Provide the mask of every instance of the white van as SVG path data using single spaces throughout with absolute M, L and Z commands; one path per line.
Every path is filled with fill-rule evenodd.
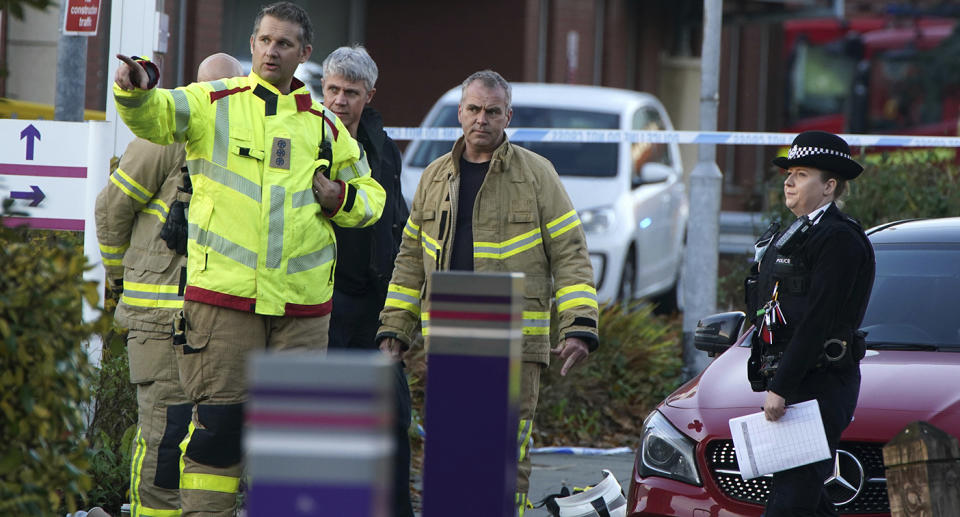
M 671 312 L 679 306 L 677 297 L 688 211 L 680 154 L 677 144 L 621 143 L 580 143 L 517 141 L 513 142 L 548 158 L 557 170 L 582 221 L 593 266 L 599 299 L 603 301 L 647 297 L 659 303 L 660 312 Z M 672 124 L 662 104 L 651 94 L 603 87 L 554 84 L 515 83 L 511 85 L 513 117 L 507 133 L 510 137 L 517 128 L 551 128 L 645 130 L 673 130 Z M 403 194 L 409 206 L 424 166 L 452 149 L 452 141 L 414 141 L 406 149 L 403 160 L 402 183 Z M 445 93 L 431 109 L 422 123 L 423 127 L 460 127 L 456 113 L 462 92 L 459 86 Z

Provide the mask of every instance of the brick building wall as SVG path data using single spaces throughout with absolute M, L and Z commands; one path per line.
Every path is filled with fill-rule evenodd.
M 85 109 L 105 110 L 106 103 L 112 78 L 107 78 L 109 61 L 116 58 L 110 54 L 110 41 L 112 9 L 115 0 L 101 0 L 101 14 L 97 35 L 88 38 L 87 51 L 85 98 Z M 157 63 L 161 71 L 160 86 L 168 88 L 176 87 L 180 63 L 179 48 L 179 33 L 182 13 L 179 12 L 179 2 L 167 0 L 164 4 L 163 12 L 169 16 L 167 43 L 167 50 L 164 54 L 156 53 L 149 57 Z M 201 2 L 187 2 L 188 8 L 207 10 L 215 16 L 219 14 L 215 9 L 223 4 L 218 0 L 205 0 Z M 185 43 L 186 54 L 190 56 L 195 49 L 204 45 L 190 41 L 190 31 L 191 21 L 187 19 L 187 39 Z M 194 80 L 196 75 L 196 66 L 185 65 L 183 72 L 183 80 L 188 83 Z M 207 30 L 215 25 L 219 31 L 219 22 L 207 24 Z
M 96 36 L 88 37 L 87 46 L 87 68 L 85 88 L 85 109 L 105 110 L 110 32 L 111 0 L 101 0 L 99 24 Z
M 768 23 L 733 23 L 724 26 L 721 44 L 725 50 L 721 55 L 719 86 L 720 104 L 718 108 L 717 130 L 756 132 L 777 131 L 783 104 L 785 73 L 782 52 L 783 34 Z M 777 151 L 776 146 L 717 146 L 717 163 L 724 175 L 724 196 L 722 202 L 722 210 L 763 210 L 765 182 L 772 178 L 776 183 L 776 169 L 769 164 Z
M 545 82 L 570 82 L 578 84 L 594 84 L 594 72 L 599 68 L 602 85 L 656 92 L 659 83 L 658 72 L 669 32 L 662 20 L 671 13 L 670 6 L 660 2 L 640 2 L 629 0 L 493 0 L 480 9 L 473 5 L 435 0 L 419 0 L 399 6 L 386 0 L 369 0 L 367 7 L 366 45 L 381 70 L 374 105 L 382 112 L 387 125 L 418 125 L 433 103 L 443 92 L 459 83 L 471 72 L 491 67 L 512 81 L 537 82 L 539 66 L 541 9 L 546 8 Z M 595 64 L 596 19 L 601 6 L 603 11 L 602 58 Z M 569 70 L 567 37 L 572 30 L 577 33 L 576 70 Z
M 197 68 L 204 58 L 214 53 L 221 51 L 222 43 L 222 31 L 221 24 L 224 14 L 224 0 L 204 0 L 202 1 L 188 1 L 186 17 L 187 24 L 184 66 L 186 81 L 189 82 L 195 79 Z M 243 60 L 244 56 L 233 56 Z
M 379 67 L 378 91 L 372 104 L 383 114 L 384 122 L 390 126 L 414 126 L 420 123 L 434 101 L 448 89 L 457 85 L 471 73 L 481 69 L 492 68 L 511 81 L 526 77 L 524 70 L 525 56 L 524 44 L 529 15 L 523 4 L 512 0 L 492 0 L 481 4 L 428 0 L 399 3 L 388 0 L 369 0 L 367 6 L 366 46 Z
M 636 18 L 635 11 L 635 2 L 627 0 L 607 0 L 605 11 L 605 29 L 603 41 L 602 84 L 613 87 L 622 88 L 631 88 L 635 79 L 634 74 L 635 69 L 629 64 L 632 60 L 630 56 L 636 56 L 636 35 L 631 30 L 635 25 Z
M 547 83 L 592 84 L 594 68 L 602 63 L 594 63 L 595 33 L 595 23 L 597 0 L 555 0 L 550 2 L 550 10 Z

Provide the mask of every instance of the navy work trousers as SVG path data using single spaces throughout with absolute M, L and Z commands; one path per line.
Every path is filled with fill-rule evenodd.
M 364 296 L 353 296 L 335 289 L 333 296 L 333 307 L 330 320 L 328 349 L 357 349 L 376 350 L 375 336 L 378 326 L 380 310 L 383 308 L 385 293 L 371 292 Z M 395 517 L 414 517 L 409 488 L 411 451 L 408 431 L 411 424 L 411 398 L 403 363 L 397 361 L 395 368 L 396 415 L 394 432 L 396 445 L 394 468 L 393 505 Z
M 832 472 L 835 462 L 830 459 L 780 472 L 774 473 L 772 490 L 763 517 L 778 517 L 837 516 L 838 512 L 826 493 L 824 482 Z M 827 439 L 832 455 L 834 455 L 842 433 L 852 420 L 860 390 L 860 374 L 858 365 L 842 371 L 817 371 L 807 376 L 795 400 L 787 400 L 788 404 L 814 399 L 818 401 Z

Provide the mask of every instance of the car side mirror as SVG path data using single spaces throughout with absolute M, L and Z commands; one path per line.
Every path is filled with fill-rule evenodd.
M 666 165 L 656 162 L 649 162 L 644 164 L 641 168 L 640 174 L 633 176 L 632 187 L 636 188 L 642 185 L 647 184 L 666 182 L 674 173 L 673 169 Z
M 736 342 L 740 334 L 745 317 L 743 312 L 736 311 L 716 314 L 702 318 L 698 323 L 694 336 L 694 344 L 697 349 L 708 353 L 712 357 L 724 352 Z

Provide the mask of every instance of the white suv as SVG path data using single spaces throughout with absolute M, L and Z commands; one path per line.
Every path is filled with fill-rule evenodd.
M 582 221 L 594 270 L 599 299 L 603 301 L 647 297 L 659 303 L 660 312 L 671 312 L 677 308 L 684 240 L 688 211 L 680 154 L 677 144 L 552 142 L 528 141 L 512 138 L 516 128 L 557 128 L 625 130 L 673 130 L 672 124 L 662 104 L 653 96 L 645 93 L 602 87 L 554 84 L 514 83 L 512 87 L 513 118 L 507 133 L 513 142 L 548 158 L 557 170 Z M 421 174 L 426 165 L 452 148 L 452 141 L 414 140 L 404 152 L 402 179 L 403 195 L 409 204 L 415 192 Z M 457 109 L 461 94 L 460 86 L 444 93 L 427 114 L 422 127 L 459 127 Z

